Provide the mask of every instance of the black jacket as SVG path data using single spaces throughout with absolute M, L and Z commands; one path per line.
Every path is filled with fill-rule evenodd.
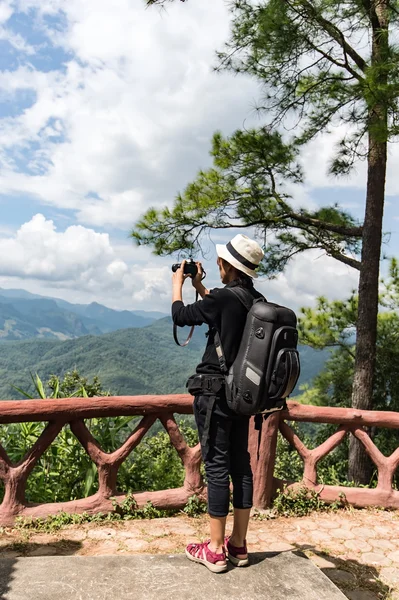
M 214 343 L 214 327 L 219 333 L 228 369 L 234 361 L 238 351 L 246 320 L 247 310 L 234 293 L 230 292 L 228 288 L 236 286 L 238 282 L 234 281 L 221 288 L 215 288 L 201 300 L 186 306 L 180 301 L 174 302 L 172 306 L 172 318 L 174 323 L 179 326 L 208 324 L 210 328 L 207 345 L 201 362 L 197 367 L 197 373 L 220 374 L 221 370 Z M 262 296 L 253 287 L 248 291 L 255 299 Z

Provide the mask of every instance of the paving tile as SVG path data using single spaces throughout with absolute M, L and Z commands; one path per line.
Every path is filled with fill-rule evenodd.
M 20 552 L 14 551 L 8 550 L 10 551 L 5 551 L 0 553 L 0 558 L 3 559 L 11 559 L 16 558 L 22 556 L 22 553 Z
M 170 531 L 176 534 L 189 535 L 197 535 L 197 530 L 191 525 L 187 522 L 183 520 L 181 520 L 177 518 L 176 523 L 172 523 L 168 524 L 168 527 Z
M 258 543 L 259 539 L 259 538 L 256 532 L 252 531 L 249 531 L 246 538 L 248 544 L 253 544 Z
M 321 569 L 335 569 L 336 567 L 336 563 L 335 563 L 331 560 L 322 556 L 315 554 L 310 555 L 310 560 L 317 566 Z
M 393 585 L 398 586 L 399 582 L 399 569 L 393 566 L 391 567 L 383 567 L 380 571 L 380 575 L 381 579 L 385 582 L 387 582 L 391 585 Z
M 166 537 L 168 538 L 156 539 L 150 544 L 148 548 L 152 553 L 155 549 L 163 553 L 166 552 L 166 553 L 171 552 L 176 552 L 177 549 L 181 549 L 182 553 L 184 550 L 185 544 L 182 544 L 175 538 Z
M 324 529 L 333 529 L 337 527 L 337 524 L 335 520 L 326 519 L 322 519 L 317 522 L 318 527 L 322 527 Z
M 134 552 L 138 552 L 138 553 L 148 549 L 149 545 L 149 542 L 139 539 L 127 539 L 123 540 L 123 546 L 127 547 L 128 550 Z
M 349 540 L 346 540 L 344 543 L 345 547 L 356 552 L 368 552 L 372 551 L 372 546 L 367 542 L 362 539 L 353 539 Z
M 355 539 L 355 535 L 352 531 L 341 528 L 337 529 L 331 529 L 329 533 L 330 533 L 331 537 L 341 540 L 346 540 Z
M 392 534 L 392 527 L 387 526 L 375 525 L 373 528 L 376 533 L 382 536 L 390 537 Z
M 49 544 L 55 542 L 59 539 L 59 536 L 48 534 L 42 533 L 44 534 L 35 534 L 29 537 L 29 542 L 32 543 Z
M 374 547 L 372 548 L 380 549 L 385 551 L 387 550 L 391 550 L 391 551 L 395 550 L 395 545 L 391 542 L 389 540 L 383 539 L 370 539 L 370 544 Z
M 361 554 L 360 558 L 363 563 L 379 566 L 390 566 L 392 561 L 382 553 L 372 552 L 367 552 Z
M 330 535 L 332 530 L 326 531 L 318 531 L 316 530 L 309 533 L 311 540 L 317 542 L 322 543 L 326 543 L 331 542 L 331 535 Z
M 399 551 L 395 551 L 387 554 L 387 557 L 395 563 L 399 563 Z
M 70 530 L 66 531 L 61 533 L 63 533 L 62 537 L 66 540 L 75 541 L 83 541 L 87 536 L 87 532 L 84 530 Z
M 277 543 L 273 543 L 268 547 L 270 552 L 283 552 L 292 550 L 296 549 L 291 545 L 287 543 L 281 542 L 275 542 Z
M 96 556 L 97 555 L 103 555 L 116 554 L 120 548 L 120 544 L 113 540 L 105 540 L 90 548 L 90 555 Z
M 88 538 L 96 540 L 104 540 L 109 539 L 115 536 L 117 532 L 113 529 L 109 528 L 99 528 L 97 529 L 93 529 L 88 531 L 87 536 Z
M 355 538 L 359 537 L 368 540 L 371 538 L 376 538 L 377 534 L 373 528 L 365 527 L 355 527 L 351 529 L 353 534 Z
M 271 533 L 263 532 L 258 532 L 257 536 L 260 541 L 264 541 L 269 542 L 271 543 L 280 541 L 280 538 L 275 535 Z M 289 541 L 293 541 L 298 537 L 293 534 L 286 534 L 288 535 L 284 535 L 284 539 L 288 539 Z M 291 540 L 291 536 L 292 536 L 292 540 Z

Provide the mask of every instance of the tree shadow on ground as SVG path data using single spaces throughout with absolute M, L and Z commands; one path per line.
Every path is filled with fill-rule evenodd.
M 7 554 L 11 552 L 16 553 L 21 557 L 32 556 L 49 556 L 53 555 L 66 556 L 76 554 L 82 547 L 82 541 L 64 540 L 63 539 L 47 543 L 40 543 L 27 541 L 16 541 L 4 546 L 0 550 L 0 560 L 7 559 Z
M 0 600 L 6 600 L 9 591 L 10 591 L 16 560 L 11 558 L 7 559 L 0 559 Z
M 293 544 L 296 549 L 305 555 L 310 558 L 309 553 L 313 554 L 315 558 L 313 561 L 324 574 L 349 598 L 359 598 L 359 592 L 369 592 L 379 599 L 384 600 L 389 598 L 394 588 L 381 581 L 379 571 L 376 567 L 362 563 L 354 559 L 345 558 L 341 558 L 328 551 L 322 551 L 310 544 Z M 357 592 L 357 595 L 352 596 L 351 592 Z
M 76 554 L 78 550 L 82 547 L 82 543 L 78 541 L 64 540 L 61 540 L 50 543 L 39 543 L 24 541 L 10 542 L 10 544 L 3 546 L 0 551 L 0 600 L 7 600 L 12 587 L 12 583 L 15 576 L 15 570 L 19 557 L 34 556 L 41 556 L 44 560 L 46 556 L 53 555 L 66 556 Z M 11 558 L 6 556 L 11 553 L 15 555 Z

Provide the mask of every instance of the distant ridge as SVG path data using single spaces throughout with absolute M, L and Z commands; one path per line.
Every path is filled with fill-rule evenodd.
M 34 294 L 22 289 L 8 289 L 0 288 L 0 342 L 23 340 L 34 338 L 40 338 L 64 340 L 77 338 L 88 334 L 98 335 L 126 328 L 144 327 L 165 316 L 163 313 L 158 312 L 132 311 L 111 309 L 96 302 L 87 305 L 81 304 L 75 304 L 59 299 Z
M 37 373 L 45 381 L 53 374 L 61 376 L 67 371 L 75 368 L 86 377 L 99 376 L 105 388 L 109 389 L 114 395 L 161 394 L 182 393 L 186 391 L 185 384 L 188 377 L 194 372 L 203 352 L 206 343 L 205 328 L 197 328 L 190 344 L 184 348 L 179 347 L 173 342 L 171 318 L 167 317 L 156 321 L 143 328 L 125 329 L 97 336 L 89 335 L 72 340 L 58 341 L 53 339 L 41 340 L 34 339 L 16 342 L 10 341 L 0 345 L 0 398 L 9 399 L 21 397 L 11 384 L 33 393 L 30 372 Z M 314 350 L 303 345 L 300 349 L 302 370 L 300 383 L 308 382 L 319 372 L 328 356 L 328 352 Z

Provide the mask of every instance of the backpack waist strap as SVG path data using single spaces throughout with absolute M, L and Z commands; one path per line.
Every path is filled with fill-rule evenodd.
M 223 375 L 195 374 L 188 379 L 186 386 L 190 394 L 194 396 L 199 394 L 206 395 L 212 395 L 216 394 L 224 387 L 225 383 L 225 379 Z

